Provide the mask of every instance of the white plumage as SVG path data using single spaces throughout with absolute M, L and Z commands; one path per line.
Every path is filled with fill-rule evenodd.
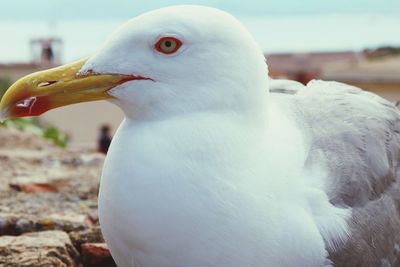
M 328 266 L 335 262 L 339 266 L 393 266 L 397 264 L 399 241 L 398 186 L 399 114 L 396 108 L 379 97 L 340 83 L 315 81 L 306 86 L 283 82 L 273 83 L 272 89 L 289 90 L 291 94 L 269 93 L 269 80 L 263 55 L 254 40 L 238 21 L 228 14 L 211 8 L 195 6 L 177 6 L 154 11 L 135 18 L 119 29 L 101 50 L 86 63 L 81 72 L 132 74 L 153 79 L 127 82 L 109 91 L 126 116 L 115 137 L 106 160 L 101 181 L 99 209 L 102 231 L 118 266 L 161 267 L 193 267 Z M 184 42 L 181 49 L 174 55 L 158 54 L 153 45 L 162 36 L 175 36 Z M 388 233 L 389 229 L 396 229 L 396 233 Z

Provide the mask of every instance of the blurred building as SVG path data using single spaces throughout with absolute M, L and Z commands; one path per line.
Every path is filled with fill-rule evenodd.
M 62 43 L 61 39 L 55 38 L 45 38 L 41 39 L 32 39 L 30 43 L 31 58 L 30 62 L 22 63 L 0 64 L 0 79 L 6 79 L 14 81 L 23 76 L 30 73 L 40 70 L 45 69 L 59 65 L 61 61 L 62 47 Z
M 269 67 L 269 73 L 271 77 L 289 79 L 298 81 L 304 84 L 308 83 L 310 80 L 319 78 L 323 67 L 329 64 L 337 62 L 357 62 L 361 56 L 361 53 L 346 51 L 344 52 L 304 53 L 296 53 L 276 54 L 266 55 L 267 63 Z
M 61 63 L 62 49 L 63 43 L 61 39 L 57 38 L 39 38 L 30 40 L 31 59 L 32 63 L 39 65 L 58 65 Z
M 393 102 L 397 102 L 400 101 L 400 55 L 387 56 L 370 58 L 364 58 L 355 62 L 347 62 L 345 61 L 328 64 L 321 69 L 320 78 L 326 80 L 335 80 L 350 84 L 375 93 Z
M 371 51 L 361 52 L 345 52 L 323 53 L 304 53 L 284 54 L 266 55 L 270 76 L 274 78 L 283 78 L 295 80 L 305 84 L 314 79 L 338 81 L 353 85 L 375 93 L 393 102 L 400 102 L 400 55 L 394 53 L 390 53 L 378 49 L 376 52 Z

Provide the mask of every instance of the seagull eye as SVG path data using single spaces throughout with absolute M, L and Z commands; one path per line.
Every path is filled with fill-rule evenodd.
M 164 54 L 172 54 L 176 52 L 182 46 L 182 42 L 178 39 L 173 37 L 162 37 L 155 45 L 155 49 L 159 52 L 163 53 Z

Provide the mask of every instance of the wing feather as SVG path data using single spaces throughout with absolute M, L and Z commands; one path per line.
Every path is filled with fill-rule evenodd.
M 312 81 L 304 88 L 300 90 L 293 97 L 296 104 L 296 113 L 310 143 L 310 149 L 306 163 L 306 168 L 325 167 L 328 172 L 327 194 L 332 204 L 338 207 L 350 208 L 353 213 L 349 222 L 350 238 L 339 250 L 329 251 L 332 262 L 337 266 L 400 266 L 400 170 L 399 166 L 400 148 L 400 112 L 394 105 L 376 95 L 351 86 L 335 82 Z

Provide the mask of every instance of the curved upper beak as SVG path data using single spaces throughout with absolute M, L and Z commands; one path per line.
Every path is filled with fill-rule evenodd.
M 87 60 L 85 59 L 73 63 L 47 70 L 38 72 L 25 76 L 13 84 L 6 92 L 0 102 L 0 115 L 1 119 L 29 116 L 37 116 L 51 109 L 75 103 L 107 99 L 112 98 L 106 91 L 125 82 L 142 78 L 137 76 L 114 74 L 99 74 L 89 71 L 82 73 L 78 73 Z

